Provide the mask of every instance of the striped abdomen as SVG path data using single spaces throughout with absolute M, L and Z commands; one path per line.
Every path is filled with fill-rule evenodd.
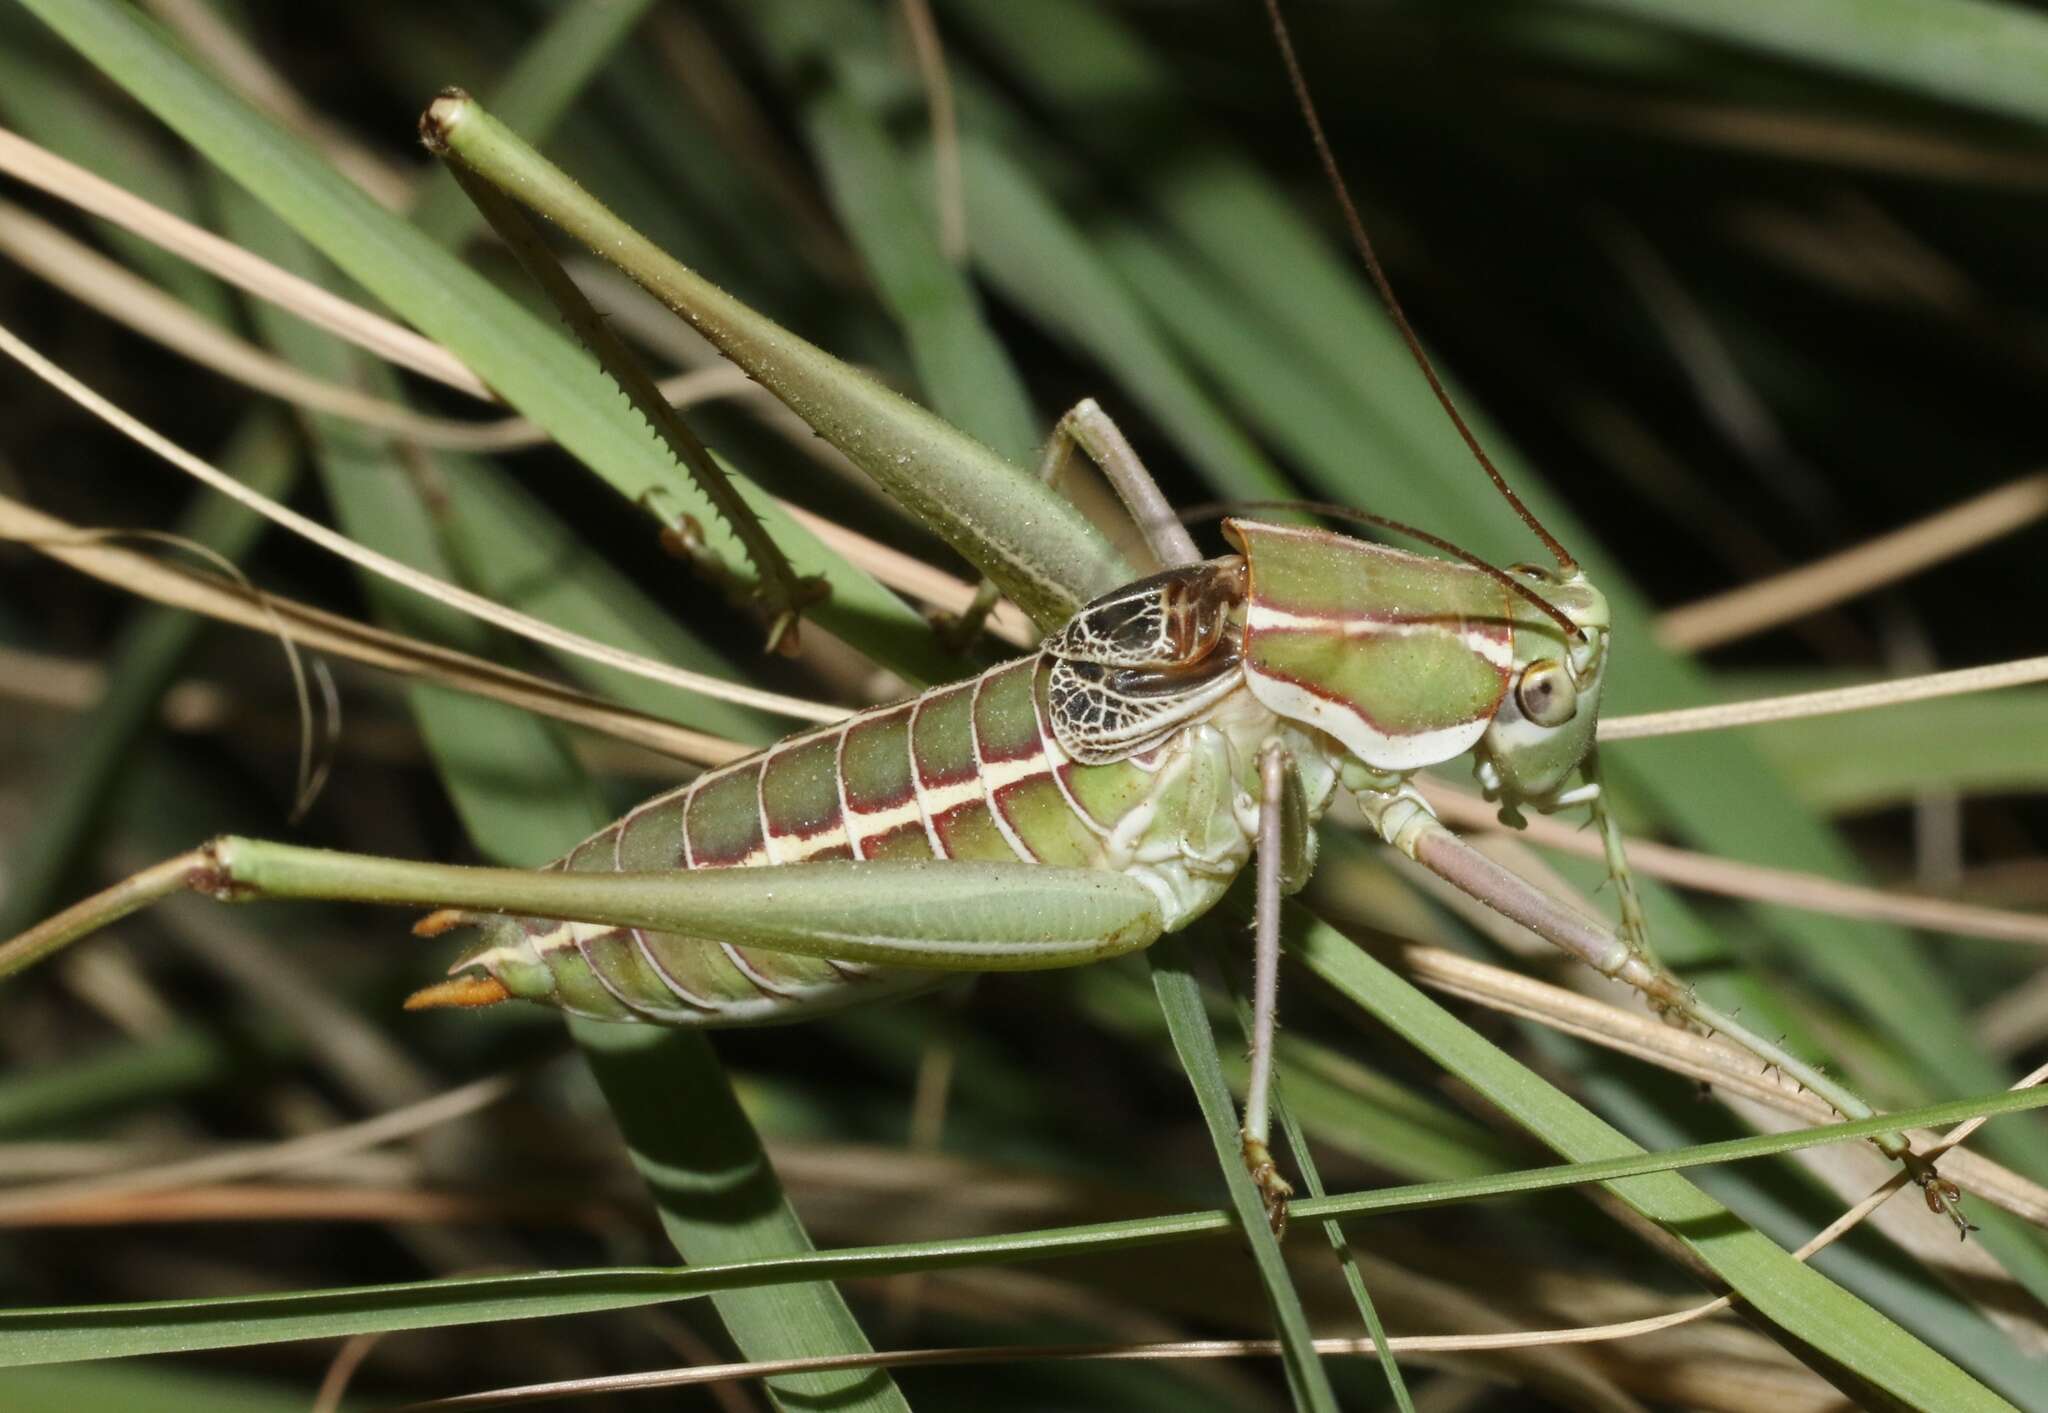
M 1109 832 L 1151 790 L 1152 774 L 1134 763 L 1076 766 L 1061 753 L 1043 719 L 1041 682 L 1045 659 L 1038 654 L 994 669 L 977 678 L 795 736 L 647 802 L 579 846 L 556 867 L 597 872 L 749 867 L 838 859 L 948 859 L 1037 862 L 1077 867 L 1110 865 Z M 859 966 L 726 944 L 716 939 L 525 918 L 484 922 L 484 936 L 451 970 L 494 975 L 513 995 L 597 1018 L 689 1025 L 732 1025 L 785 1020 L 933 984 L 944 974 Z

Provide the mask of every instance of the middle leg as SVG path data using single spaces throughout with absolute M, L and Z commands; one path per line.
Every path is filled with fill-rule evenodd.
M 1262 747 L 1258 759 L 1260 792 L 1255 884 L 1255 931 L 1252 1033 L 1250 1039 L 1250 1068 L 1241 1134 L 1244 1160 L 1267 1205 L 1269 1220 L 1276 1236 L 1285 1235 L 1288 1202 L 1295 1189 L 1280 1173 L 1270 1151 L 1271 1092 L 1276 1028 L 1282 897 L 1301 888 L 1308 874 L 1308 819 L 1300 781 L 1286 748 L 1275 740 Z
M 1056 424 L 1042 466 L 1041 478 L 1052 485 L 1075 447 L 1083 450 L 1102 472 L 1117 493 L 1161 568 L 1171 568 L 1200 561 L 1201 556 L 1188 532 L 1144 464 L 1116 424 L 1093 398 L 1085 398 L 1063 415 Z
M 1040 466 L 1039 478 L 1046 486 L 1057 488 L 1059 477 L 1077 446 L 1102 471 L 1137 526 L 1149 550 L 1162 569 L 1200 562 L 1199 551 L 1158 485 L 1115 423 L 1093 398 L 1086 398 L 1067 411 L 1056 423 Z M 971 605 L 943 630 L 948 644 L 962 652 L 980 631 L 999 594 L 993 583 L 984 578 Z

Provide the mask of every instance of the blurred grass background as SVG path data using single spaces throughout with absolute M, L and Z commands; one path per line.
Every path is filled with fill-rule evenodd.
M 2034 236 L 2048 170 L 2038 122 L 1961 43 L 1996 22 L 2007 69 L 2048 48 L 2029 12 L 1931 3 L 1884 7 L 1893 30 L 1837 5 L 1790 39 L 1744 27 L 1745 7 L 1511 5 L 1293 6 L 1313 84 L 1409 312 L 1473 405 L 1575 520 L 1568 542 L 1666 608 L 1852 544 L 2034 470 L 2044 291 Z M 566 7 L 459 3 L 220 11 L 334 133 L 432 189 L 422 223 L 453 240 L 466 225 L 411 136 L 422 99 L 449 82 L 563 114 L 547 150 L 663 245 L 811 338 L 903 382 L 1016 458 L 1078 396 L 1100 397 L 1178 497 L 1263 493 L 1274 478 L 1428 524 L 1499 560 L 1530 555 L 1364 309 L 1255 4 L 960 0 L 935 6 L 969 145 L 967 231 L 987 317 L 1018 371 L 1023 411 L 945 402 L 906 328 L 939 278 L 861 227 L 831 153 L 848 105 L 877 121 L 907 175 L 926 171 L 926 104 L 891 6 L 787 3 L 630 6 L 569 91 L 545 92 L 571 65 L 517 66 Z M 101 1210 L 7 1234 L 0 1276 L 7 1307 L 349 1285 L 474 1270 L 671 1262 L 608 1111 L 551 1016 L 400 1017 L 394 1002 L 442 964 L 394 918 L 353 910 L 170 907 L 8 989 L 0 1035 L 0 1156 L 11 1182 L 89 1174 L 208 1144 L 276 1139 L 378 1111 L 510 1064 L 523 1067 L 514 1099 L 415 1143 L 269 1188 L 280 1214 L 260 1222 Z M 1214 1204 L 1215 1168 L 1137 970 L 982 981 L 963 996 L 715 1042 L 817 1242 L 863 1244 Z M 135 866 L 223 829 L 283 835 L 296 728 L 275 650 L 225 630 L 190 634 L 29 553 L 7 552 L 0 628 L 9 658 L 0 800 L 4 932 Z M 1793 806 L 1837 826 L 1873 877 L 2025 908 L 2044 904 L 2041 696 L 2027 693 L 1776 733 L 1789 793 L 1761 798 L 1704 742 L 1610 750 L 1638 820 L 1700 843 L 1753 817 L 1760 855 Z M 1986 1089 L 2048 1056 L 2048 1001 L 2017 948 L 1945 938 L 1793 937 L 1789 917 L 1656 898 L 1673 954 L 1836 1060 L 1881 1103 Z M 1374 1296 L 1395 1331 L 1561 1326 L 1635 1314 L 1694 1287 L 1580 1199 L 1556 1196 L 1356 1225 Z M 524 453 L 495 473 L 440 457 L 432 490 L 504 503 L 503 539 L 442 547 L 471 577 L 523 594 L 564 565 L 598 599 L 644 594 L 754 681 L 850 698 L 873 684 L 847 660 L 762 663 L 751 630 L 656 546 L 643 517 L 557 454 Z M 849 1290 L 878 1345 L 1263 1331 L 1258 1287 L 1235 1248 L 1210 1245 Z M 1813 680 L 1996 661 L 2040 650 L 2040 532 L 2026 532 L 1857 603 L 1712 653 L 1708 690 L 1761 695 Z M 1285 1010 L 1332 1190 L 1532 1164 L 1540 1153 L 1405 1048 L 1293 973 Z M 646 757 L 596 760 L 601 803 L 560 805 L 557 776 L 491 770 L 511 755 L 475 749 L 459 809 L 436 780 L 401 693 L 340 667 L 347 712 L 333 784 L 293 837 L 412 857 L 476 858 L 485 810 L 613 813 L 668 778 Z M 317 455 L 331 479 L 298 495 L 344 516 L 331 427 L 310 437 L 222 379 L 160 352 L 0 259 L 7 324 L 177 441 L 282 485 Z M 1826 1406 L 1830 1388 L 1763 1337 L 1731 1325 L 1721 1336 L 1411 1368 L 1410 1381 L 1444 1407 Z M 231 189 L 24 11 L 0 6 L 0 122 L 253 245 L 266 237 Z M 701 1306 L 394 1337 L 372 1352 L 355 1391 L 366 1401 L 714 1357 L 726 1337 Z M 7 492 L 83 525 L 170 527 L 197 510 L 164 470 L 12 369 L 0 374 L 0 474 Z M 0 1375 L 8 1406 L 194 1406 L 305 1407 L 334 1350 L 315 1342 L 145 1366 Z M 1244 1407 L 1285 1398 L 1269 1367 L 1196 1366 L 905 1375 L 905 1393 L 932 1406 Z M 2012 1400 L 2041 1403 L 2022 1292 L 2002 1329 L 1890 1244 L 1857 1236 L 1828 1269 Z M 1668 1146 L 1738 1131 L 1685 1085 L 1513 1025 L 1479 1024 L 1647 1144 Z M 933 544 L 744 413 L 708 407 L 692 423 L 764 483 L 923 553 Z M 1833 1200 L 1790 1164 L 1710 1178 L 1715 1195 L 1784 1240 L 1825 1222 Z M 225 323 L 257 329 L 218 285 L 19 190 L 9 191 Z M 244 562 L 266 588 L 366 611 L 344 571 L 268 538 Z M 941 1157 L 906 1152 L 912 1085 L 940 1038 L 955 1054 Z M 1652 677 L 1641 639 L 1621 645 L 1619 694 L 1628 708 L 1673 705 L 1695 677 Z M 1995 1129 L 2003 1159 L 2048 1180 L 2048 1128 L 2026 1116 Z M 1345 1318 L 1335 1269 L 1302 1257 L 1297 1279 L 1320 1324 Z M 1952 35 L 1983 84 L 1929 79 L 1926 34 Z M 618 587 L 563 549 L 523 557 L 560 532 L 600 550 Z M 1321 236 L 1320 265 L 1296 261 L 1269 209 Z M 1336 1365 L 1348 1401 L 1386 1396 L 1364 1362 Z M 2029 1232 L 1993 1248 L 2025 1280 L 2042 1260 Z M 485 241 L 469 257 L 531 299 Z M 706 723 L 742 736 L 767 724 L 724 712 Z

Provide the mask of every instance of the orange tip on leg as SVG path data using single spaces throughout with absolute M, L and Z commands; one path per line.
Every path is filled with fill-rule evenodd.
M 434 938 L 454 929 L 476 922 L 475 915 L 460 909 L 447 908 L 436 911 L 418 920 L 411 929 L 415 936 L 423 938 Z
M 500 981 L 488 976 L 471 974 L 456 977 L 416 991 L 403 1004 L 407 1011 L 448 1007 L 465 1008 L 488 1006 L 510 999 L 511 993 Z

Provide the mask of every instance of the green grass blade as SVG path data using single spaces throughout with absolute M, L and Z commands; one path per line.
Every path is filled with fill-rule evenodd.
M 800 1255 L 812 1250 L 811 1241 L 783 1191 L 750 1123 L 734 1097 L 705 1035 L 643 1026 L 610 1025 L 578 1020 L 570 1023 L 654 1197 L 669 1238 L 693 1265 L 745 1265 L 764 1256 Z M 824 1281 L 729 1291 L 718 1297 L 719 1313 L 748 1359 L 869 1351 L 871 1345 L 832 1284 Z M 768 1383 L 780 1405 L 790 1408 L 908 1409 L 886 1370 L 787 1376 Z
M 996 145 L 967 136 L 961 145 L 962 175 L 975 265 L 1005 297 L 1056 337 L 1074 344 L 1115 376 L 1137 404 L 1158 421 L 1221 496 L 1246 499 L 1291 497 L 1297 492 L 1196 381 L 1123 282 L 1102 261 L 1082 231 L 1074 226 L 1024 169 Z
M 5 862 L 5 874 L 12 881 L 0 901 L 0 935 L 14 936 L 49 911 L 78 862 L 97 841 L 93 834 L 111 795 L 118 789 L 135 741 L 155 725 L 160 702 L 208 624 L 195 616 L 161 607 L 135 609 L 108 666 L 108 689 L 90 713 L 79 721 L 57 759 L 61 766 L 35 804 L 37 823 Z M 283 418 L 268 415 L 246 423 L 222 456 L 225 471 L 267 496 L 283 497 L 296 477 L 298 454 Z M 203 498 L 172 532 L 235 562 L 257 542 L 264 525 L 260 517 L 232 502 L 211 496 Z
M 917 171 L 884 128 L 870 97 L 875 85 L 858 83 L 860 68 L 887 62 L 886 50 L 879 54 L 879 12 L 867 7 L 808 0 L 767 0 L 744 9 L 780 80 L 798 95 L 798 110 L 832 204 L 909 345 L 917 376 L 935 411 L 1021 469 L 1033 469 L 1044 432 L 1010 358 L 989 328 L 974 287 L 942 254 L 931 209 L 916 198 Z
M 1334 1410 L 1337 1403 L 1279 1245 L 1268 1225 L 1264 1203 L 1244 1164 L 1239 1116 L 1217 1058 L 1216 1043 L 1198 983 L 1189 969 L 1193 945 L 1183 937 L 1172 937 L 1155 944 L 1147 954 L 1156 993 L 1176 1050 L 1200 1105 L 1241 1232 L 1247 1240 L 1275 1322 L 1297 1407 Z
M 1380 1366 L 1391 1394 L 1402 1413 L 1414 1413 L 1413 1403 L 1385 1330 L 1350 1243 L 1339 1221 L 1329 1216 L 1321 1224 L 1364 1327 L 1377 1348 Z M 1284 1080 L 1285 1066 L 1277 1062 L 1271 1080 L 1272 1112 L 1286 1138 L 1286 1158 L 1281 1161 L 1299 1172 L 1311 1200 L 1326 1199 L 1328 1194 L 1302 1124 L 1285 1096 L 1291 1086 Z M 1254 1030 L 1254 1012 L 1239 988 L 1231 986 L 1232 1005 L 1240 1032 L 1249 1037 Z
M 1812 1268 L 1797 1262 L 1674 1172 L 1613 1180 L 1613 1193 L 1684 1243 L 1768 1322 L 1908 1406 L 1933 1409 L 2008 1408 L 2007 1403 L 1920 1340 Z M 1631 1156 L 1635 1144 L 1472 1031 L 1335 931 L 1295 911 L 1287 934 L 1289 950 L 1330 984 L 1477 1089 L 1515 1121 L 1570 1159 L 1584 1161 Z M 1816 1371 L 1833 1378 L 1826 1364 Z
M 2038 123 L 2048 121 L 2048 22 L 2037 12 L 1995 0 L 1806 0 L 1788 6 L 1765 0 L 1590 0 L 1590 5 L 1670 28 L 1884 84 L 1893 89 Z
M 1242 1220 L 1235 1209 L 1198 1211 L 987 1236 L 797 1253 L 714 1266 L 609 1268 L 446 1279 L 226 1297 L 0 1311 L 0 1368 L 262 1344 L 396 1329 L 420 1329 L 631 1308 L 782 1283 L 853 1278 L 1135 1250 L 1161 1244 L 1239 1234 Z M 1876 1120 L 1767 1135 L 1661 1154 L 1633 1153 L 1469 1180 L 1425 1183 L 1295 1202 L 1299 1220 L 1396 1214 L 1483 1197 L 1570 1187 L 1591 1179 L 1618 1182 L 1674 1173 L 1682 1168 L 1778 1153 L 1876 1131 L 1876 1124 L 1942 1125 L 1979 1113 L 2016 1112 L 2048 1105 L 2048 1090 L 2037 1089 L 1928 1106 Z M 1486 1044 L 1423 998 L 1392 993 L 1389 1009 L 1434 1045 Z M 1730 1242 L 1740 1224 L 1723 1222 L 1710 1228 L 1736 1267 L 1753 1258 L 1775 1279 L 1789 1257 L 1764 1243 L 1775 1259 L 1759 1256 L 1754 1244 Z M 1607 1149 L 1627 1146 L 1583 1111 L 1555 1108 L 1554 1115 L 1578 1135 L 1559 1133 L 1559 1144 L 1585 1137 Z M 1529 1111 L 1535 1124 L 1548 1126 L 1556 1100 L 1540 1099 Z M 1659 1201 L 1692 1188 L 1631 1188 Z M 1353 964 L 1332 951 L 1334 974 L 1350 973 Z M 1507 1089 L 1527 1086 L 1514 1077 Z
M 27 0 L 29 8 L 236 180 L 253 192 L 341 268 L 423 331 L 451 348 L 490 384 L 631 502 L 656 489 L 701 515 L 714 550 L 730 563 L 738 559 L 738 547 L 711 518 L 697 493 L 586 354 L 409 225 L 379 208 L 302 144 L 201 72 L 148 21 L 110 0 Z M 905 675 L 925 679 L 951 671 L 922 620 L 885 590 L 829 553 L 756 490 L 742 488 L 801 573 L 827 575 L 834 597 L 814 617 Z
M 777 1186 L 759 1139 L 730 1095 L 710 1046 L 699 1037 L 579 1023 L 571 1028 L 589 1059 L 679 1252 L 689 1261 L 736 1261 L 809 1249 L 808 1239 Z M 535 868 L 605 824 L 605 813 L 555 727 L 516 710 L 435 687 L 417 687 L 410 695 L 430 752 L 473 842 L 488 859 L 514 866 Z M 313 421 L 325 486 L 341 524 L 358 541 L 448 578 L 453 569 L 416 484 L 382 442 L 324 418 Z M 768 1293 L 719 1299 L 720 1312 L 737 1345 L 754 1359 L 865 1351 L 869 1347 L 834 1286 L 809 1282 Z M 371 579 L 363 585 L 386 624 L 488 656 L 490 632 L 459 616 Z M 259 315 L 273 340 L 304 368 L 344 382 L 363 376 L 384 396 L 396 396 L 395 380 L 377 370 L 350 369 L 355 356 L 326 336 L 275 314 Z M 886 1373 L 801 1375 L 771 1385 L 779 1402 L 825 1399 L 848 1408 L 892 1410 L 906 1407 Z M 320 275 L 307 249 L 249 199 L 229 189 L 222 194 L 236 238 L 302 274 Z M 741 1203 L 689 1202 L 695 1184 L 714 1185 L 735 1165 L 750 1177 Z M 672 1106 L 688 1101 L 690 1120 L 679 1123 Z

